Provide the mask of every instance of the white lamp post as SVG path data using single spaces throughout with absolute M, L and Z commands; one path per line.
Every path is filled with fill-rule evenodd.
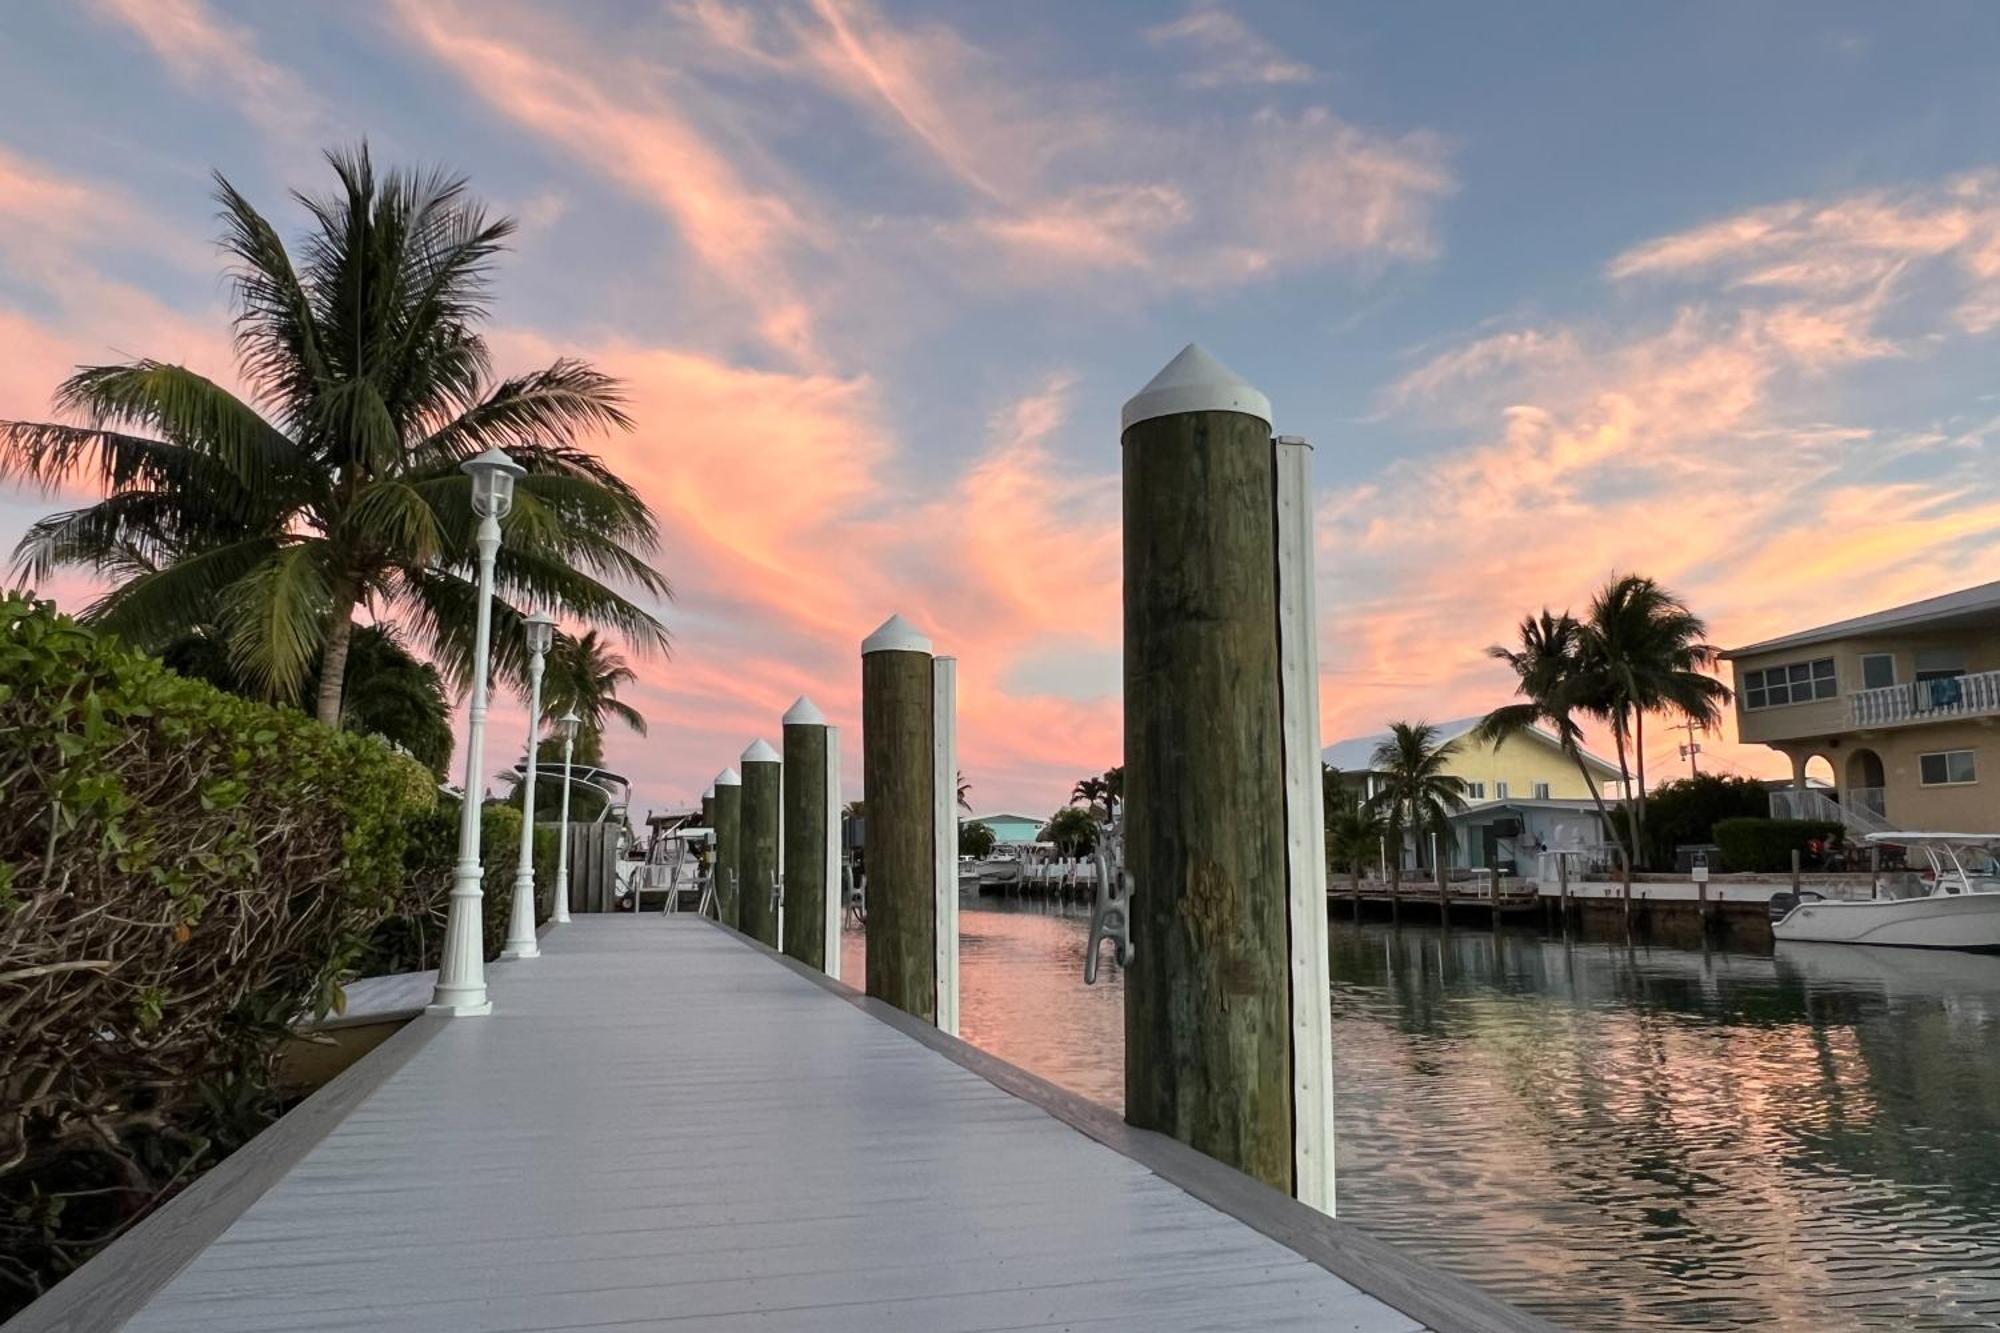
M 476 536 L 479 581 L 473 661 L 474 673 L 470 700 L 458 853 L 440 969 L 430 1011 L 462 1016 L 484 1015 L 491 1012 L 485 981 L 483 949 L 480 829 L 484 735 L 490 661 L 491 600 L 495 562 L 501 539 L 499 523 L 510 508 L 515 480 L 526 472 L 497 446 L 460 465 L 472 480 L 472 509 L 480 521 Z
M 556 925 L 570 922 L 568 866 L 571 766 L 574 744 L 582 719 L 572 710 L 565 713 L 556 723 L 556 734 L 564 741 L 564 779 L 561 800 L 559 847 L 551 920 Z
M 553 643 L 554 619 L 538 611 L 523 622 L 524 642 L 529 655 L 530 707 L 520 846 L 510 914 L 509 934 L 502 952 L 504 957 L 533 958 L 540 954 L 534 931 L 535 895 L 533 860 L 533 841 L 544 657 Z

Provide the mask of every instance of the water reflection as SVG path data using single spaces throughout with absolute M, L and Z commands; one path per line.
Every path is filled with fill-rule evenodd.
M 2000 1327 L 2000 959 L 1824 946 L 1788 946 L 1776 957 L 1553 940 L 1530 933 L 1335 922 L 1331 949 L 1341 1215 L 1573 1328 L 1970 1329 Z M 1114 1107 L 1122 1101 L 1122 986 L 1080 984 L 1085 919 L 1045 910 L 963 911 L 961 1023 L 967 1040 Z M 847 976 L 860 977 L 860 939 L 848 937 Z

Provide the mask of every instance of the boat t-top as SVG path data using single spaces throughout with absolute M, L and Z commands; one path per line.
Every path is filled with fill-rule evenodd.
M 1831 900 L 1814 893 L 1803 893 L 1772 925 L 1778 941 L 1804 941 L 2000 952 L 2000 835 L 1938 832 L 1885 832 L 1868 835 L 1868 842 L 1922 852 L 1929 864 L 1925 891 L 1917 896 L 1848 901 Z

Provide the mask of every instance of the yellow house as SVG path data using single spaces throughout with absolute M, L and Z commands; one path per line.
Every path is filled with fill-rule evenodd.
M 1553 735 L 1536 727 L 1496 745 L 1474 738 L 1482 716 L 1434 724 L 1440 743 L 1457 742 L 1444 770 L 1465 782 L 1467 809 L 1452 818 L 1452 846 L 1446 863 L 1464 867 L 1525 866 L 1536 852 L 1558 847 L 1594 847 L 1606 840 L 1587 785 L 1575 759 L 1564 753 Z M 1323 750 L 1322 760 L 1340 771 L 1348 783 L 1372 797 L 1379 781 L 1372 761 L 1376 748 L 1390 736 L 1388 731 L 1337 741 Z M 1620 773 L 1615 765 L 1585 750 L 1582 758 L 1607 805 L 1621 796 Z M 1405 865 L 1429 864 L 1428 849 L 1405 847 Z
M 2000 581 L 1805 630 L 1723 653 L 1733 668 L 1739 738 L 1776 749 L 1792 762 L 1793 788 L 1773 795 L 1773 814 L 1840 819 L 1856 834 L 1894 829 L 1986 833 L 2000 832 L 2000 800 L 1988 784 L 2000 775 Z M 1806 765 L 1816 757 L 1830 764 L 1837 789 L 1833 799 L 1807 788 Z

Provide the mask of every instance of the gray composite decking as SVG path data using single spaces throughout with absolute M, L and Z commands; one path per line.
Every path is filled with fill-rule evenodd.
M 725 1330 L 1280 1329 L 1418 1330 L 1426 1326 L 1315 1263 L 1310 1223 L 1249 1223 L 1205 1201 L 1265 1189 L 1222 1169 L 1191 1193 L 1115 1143 L 1116 1118 L 1036 1092 L 1030 1075 L 980 1076 L 981 1056 L 875 1012 L 725 930 L 692 917 L 586 917 L 543 935 L 541 959 L 495 965 L 490 1018 L 418 1020 L 274 1129 L 24 1314 L 20 1327 L 216 1333 L 378 1329 L 457 1331 L 692 1328 Z M 1463 1328 L 1539 1326 L 1417 1269 L 1375 1284 L 1408 1310 L 1472 1299 Z

